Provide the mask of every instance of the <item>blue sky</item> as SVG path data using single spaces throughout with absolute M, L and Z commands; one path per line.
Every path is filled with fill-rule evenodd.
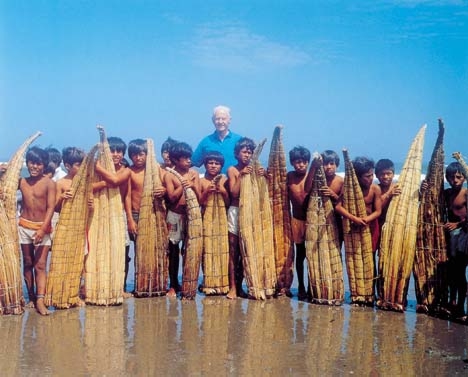
M 291 1 L 264 0 L 142 1 L 43 1 L 6 0 L 0 2 L 0 160 L 8 159 L 27 136 L 39 130 L 44 133 L 36 144 L 61 148 L 73 145 L 88 150 L 98 139 L 96 124 L 104 125 L 109 136 L 119 136 L 128 141 L 135 138 L 153 137 L 158 153 L 160 144 L 169 136 L 185 141 L 195 147 L 201 138 L 214 130 L 210 120 L 212 108 L 219 103 L 232 107 L 232 131 L 258 140 L 271 137 L 275 124 L 283 123 L 286 150 L 301 144 L 313 151 L 348 148 L 352 157 L 359 155 L 403 161 L 411 142 L 421 125 L 427 123 L 424 160 L 429 159 L 437 134 L 437 119 L 442 116 L 446 125 L 445 147 L 448 161 L 453 150 L 468 154 L 468 1 L 455 0 Z

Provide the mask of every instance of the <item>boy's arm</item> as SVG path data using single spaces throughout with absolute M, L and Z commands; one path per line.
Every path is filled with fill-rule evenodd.
M 229 167 L 227 173 L 228 177 L 227 184 L 229 193 L 231 198 L 239 198 L 240 192 L 240 175 L 237 171 L 237 169 L 233 167 Z
M 335 211 L 344 217 L 356 224 L 364 226 L 368 224 L 364 221 L 364 219 L 358 217 L 352 214 L 343 207 L 342 202 L 343 197 L 344 196 L 340 195 L 335 206 Z
M 115 186 L 119 186 L 120 185 L 129 179 L 131 173 L 130 169 L 126 168 L 122 169 L 118 172 L 114 173 L 107 170 L 101 165 L 99 161 L 97 161 L 96 164 L 95 169 L 98 174 L 101 175 L 104 180 L 105 181 Z
M 401 190 L 398 184 L 392 184 L 387 192 L 381 194 L 381 206 L 382 208 L 386 208 L 389 204 L 393 197 L 401 194 Z
M 167 196 L 169 203 L 173 204 L 177 203 L 183 194 L 183 187 L 180 183 L 180 185 L 176 187 L 176 179 L 173 175 L 172 173 L 165 175 L 165 181 L 167 193 Z
M 371 188 L 373 192 L 373 212 L 365 217 L 364 220 L 368 223 L 378 218 L 381 214 L 382 207 L 381 194 L 381 190 L 379 186 L 375 184 L 372 184 Z
M 132 209 L 131 200 L 132 190 L 131 179 L 129 179 L 128 184 L 128 188 L 127 193 L 124 200 L 124 208 L 126 213 L 127 219 L 127 228 L 129 233 L 132 234 L 137 234 L 137 224 L 133 218 L 132 213 Z
M 37 237 L 43 238 L 43 236 L 47 233 L 51 226 L 51 222 L 53 215 L 55 207 L 56 191 L 56 183 L 47 177 L 48 181 L 46 185 L 47 194 L 46 199 L 46 211 L 44 221 L 40 229 L 36 233 L 35 239 L 38 243 L 42 241 L 37 239 Z

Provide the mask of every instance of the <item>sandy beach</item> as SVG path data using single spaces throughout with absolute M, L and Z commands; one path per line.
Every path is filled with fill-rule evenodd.
M 163 297 L 157 298 L 127 299 L 122 306 L 108 307 L 90 306 L 57 311 L 47 317 L 42 317 L 29 308 L 22 316 L 5 316 L 0 319 L 0 362 L 3 376 L 58 376 L 104 375 L 121 376 L 127 375 L 216 376 L 230 375 L 251 376 L 276 375 L 389 375 L 396 376 L 468 374 L 467 326 L 415 313 L 414 291 L 410 290 L 408 310 L 404 314 L 368 308 L 353 307 L 348 304 L 338 307 L 319 306 L 284 297 L 263 302 L 243 299 L 228 300 L 224 297 L 207 297 L 198 293 L 194 301 L 184 301 Z

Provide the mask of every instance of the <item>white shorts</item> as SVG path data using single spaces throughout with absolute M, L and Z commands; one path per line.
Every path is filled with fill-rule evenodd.
M 20 244 L 34 244 L 34 235 L 36 234 L 37 230 L 28 229 L 22 226 L 18 226 L 18 229 Z M 51 239 L 50 234 L 44 234 L 44 236 L 41 242 L 37 244 L 34 245 L 36 246 L 50 246 L 51 244 Z
M 231 206 L 228 209 L 227 216 L 228 228 L 228 232 L 238 236 L 239 232 L 239 207 Z
M 169 233 L 169 239 L 173 244 L 177 244 L 185 239 L 186 233 L 186 216 L 181 214 L 176 213 L 169 210 L 168 211 L 166 219 Z

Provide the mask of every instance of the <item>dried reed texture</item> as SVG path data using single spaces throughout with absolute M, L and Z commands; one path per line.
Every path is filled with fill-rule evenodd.
M 28 148 L 41 134 L 41 132 L 36 132 L 35 134 L 26 139 L 11 158 L 8 164 L 7 170 L 3 174 L 0 179 L 0 185 L 2 193 L 2 198 L 5 212 L 15 237 L 15 242 L 19 244 L 17 221 L 18 223 L 17 214 L 17 197 L 18 183 L 21 176 L 21 170 L 23 166 L 25 153 Z M 19 247 L 18 249 L 18 256 L 19 254 Z
M 325 196 L 320 193 L 320 188 L 327 185 L 323 165 L 320 165 L 315 172 L 313 184 L 308 203 L 307 214 L 305 242 L 309 273 L 309 280 L 311 288 L 312 302 L 320 304 L 337 305 L 341 305 L 344 297 L 344 292 L 343 273 L 338 230 L 336 223 L 333 205 L 329 196 Z
M 360 226 L 355 224 L 344 216 L 343 219 L 343 224 L 345 251 L 345 257 L 351 295 L 351 302 L 357 304 L 372 304 L 374 300 L 373 280 L 374 276 L 374 265 L 371 235 L 369 226 Z M 354 216 L 362 218 L 366 216 L 366 208 L 362 191 L 347 150 L 344 148 L 343 153 L 345 164 L 345 176 L 343 190 L 343 207 Z
M 87 245 L 86 239 L 89 213 L 90 211 L 88 203 L 89 199 L 92 195 L 92 184 L 94 177 L 94 157 L 99 146 L 95 146 L 85 157 L 77 174 L 73 179 L 71 189 L 72 197 L 64 201 L 61 210 L 54 237 L 53 251 L 51 255 L 49 272 L 47 278 L 45 301 L 46 306 L 54 306 L 58 309 L 66 309 L 80 303 L 79 290 L 84 264 L 85 249 Z
M 283 125 L 277 125 L 274 131 L 270 149 L 268 168 L 269 175 L 268 184 L 273 220 L 273 236 L 277 282 L 277 289 L 280 294 L 284 293 L 289 294 L 293 279 L 294 249 L 294 245 L 292 240 L 291 221 L 290 207 L 287 188 L 287 167 L 282 135 Z
M 86 259 L 85 268 L 86 303 L 97 305 L 117 305 L 123 303 L 123 293 L 122 288 L 124 281 L 125 235 L 126 225 L 124 221 L 122 200 L 119 187 L 106 187 L 93 194 L 93 210 L 90 215 L 88 236 L 89 244 L 89 252 Z M 97 158 L 102 167 L 108 171 L 115 173 L 115 170 L 106 136 L 103 127 L 97 126 L 100 133 L 100 146 Z M 94 183 L 103 180 L 97 173 L 94 177 Z
M 439 134 L 433 150 L 426 177 L 428 188 L 421 193 L 418 217 L 418 225 L 415 258 L 413 269 L 417 302 L 417 312 L 437 312 L 448 300 L 447 273 L 447 255 L 445 233 L 443 226 L 444 220 L 444 150 L 443 146 L 444 132 L 444 123 L 439 119 Z
M 13 231 L 9 220 L 7 216 L 3 201 L 0 199 L 0 315 L 13 314 L 23 314 L 24 301 L 22 287 L 22 278 L 21 267 L 18 250 L 19 246 L 16 240 L 18 233 Z
M 153 193 L 155 189 L 162 186 L 160 175 L 160 167 L 155 158 L 154 143 L 152 139 L 147 139 L 147 150 L 148 150 L 144 182 L 144 187 L 141 201 L 138 225 L 138 236 L 136 242 L 135 296 L 140 297 L 162 296 L 166 294 L 168 275 L 168 259 L 167 255 L 168 245 L 168 231 L 166 223 L 166 209 L 162 198 L 153 197 Z
M 401 187 L 401 194 L 393 198 L 389 206 L 386 219 L 382 229 L 382 236 L 380 245 L 379 272 L 382 282 L 380 297 L 377 303 L 378 307 L 384 309 L 389 309 L 401 312 L 405 310 L 408 283 L 413 266 L 416 247 L 420 181 L 421 173 L 424 138 L 426 126 L 424 125 L 417 134 L 410 148 L 400 176 L 399 183 Z
M 462 170 L 462 174 L 464 175 L 465 179 L 468 179 L 468 166 L 464 159 L 463 158 L 460 152 L 455 152 L 451 155 L 460 163 Z
M 208 197 L 203 215 L 203 264 L 204 268 L 203 291 L 206 294 L 226 294 L 229 290 L 228 270 L 229 258 L 229 248 L 228 235 L 227 216 L 225 203 L 221 194 L 217 192 L 211 192 Z M 213 180 L 217 185 L 223 176 L 223 175 L 218 175 Z
M 183 269 L 181 293 L 181 297 L 184 299 L 194 299 L 197 291 L 199 273 L 203 248 L 203 224 L 200 207 L 195 193 L 190 187 L 183 190 L 187 206 L 187 218 L 188 216 L 187 233 L 183 262 Z M 176 176 L 180 180 L 182 180 L 182 176 L 176 171 L 170 168 L 165 168 L 170 172 Z
M 259 177 L 256 170 L 260 167 L 259 156 L 267 139 L 264 139 L 257 147 L 252 156 L 251 163 L 253 169 L 252 173 L 241 177 L 241 183 L 239 207 L 239 238 L 245 276 L 250 296 L 256 299 L 266 299 L 274 294 L 276 287 L 276 268 L 274 262 L 273 239 L 273 225 L 267 183 L 265 177 Z

